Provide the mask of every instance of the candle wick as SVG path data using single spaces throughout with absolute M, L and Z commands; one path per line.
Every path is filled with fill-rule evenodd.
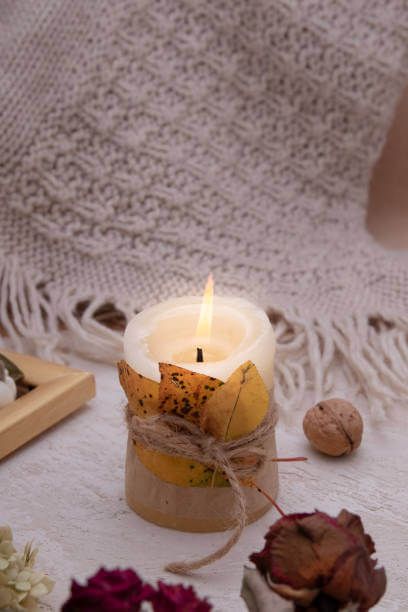
M 203 349 L 197 347 L 197 351 L 196 362 L 204 362 L 203 351 Z

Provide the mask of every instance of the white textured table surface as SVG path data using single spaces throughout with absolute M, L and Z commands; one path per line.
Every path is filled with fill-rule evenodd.
M 129 510 L 124 499 L 124 461 L 126 445 L 126 431 L 122 413 L 123 397 L 114 368 L 75 359 L 70 364 L 95 372 L 97 382 L 97 397 L 88 405 L 0 463 L 0 523 L 12 525 L 18 547 L 32 539 L 41 547 L 38 562 L 56 581 L 56 587 L 47 600 L 47 609 L 58 610 L 68 593 L 71 576 L 83 580 L 103 565 L 109 568 L 133 566 L 146 580 L 156 581 L 159 577 L 178 583 L 178 578 L 161 571 L 166 562 L 209 552 L 224 540 L 226 534 L 202 535 L 174 532 L 147 523 Z M 335 514 L 343 507 L 361 515 L 367 530 L 376 542 L 379 561 L 386 567 L 388 578 L 387 594 L 375 610 L 408 612 L 408 591 L 406 579 L 408 564 L 408 436 L 406 415 L 396 412 L 393 420 L 372 428 L 367 417 L 363 445 L 354 456 L 340 459 L 325 458 L 311 451 L 302 435 L 300 411 L 291 426 L 279 425 L 277 435 L 279 456 L 309 455 L 310 459 L 307 464 L 281 464 L 279 503 L 286 512 L 311 511 L 316 508 Z M 216 610 L 238 612 L 246 609 L 239 596 L 243 565 L 249 554 L 263 546 L 263 534 L 278 515 L 271 510 L 265 517 L 247 528 L 240 542 L 227 557 L 200 572 L 196 578 L 183 581 L 193 583 L 200 594 L 208 596 Z

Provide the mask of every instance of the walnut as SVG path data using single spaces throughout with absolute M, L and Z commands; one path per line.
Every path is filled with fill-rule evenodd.
M 303 424 L 304 433 L 314 448 L 323 453 L 333 456 L 338 456 L 350 453 L 360 445 L 363 431 L 363 422 L 360 414 L 356 408 L 350 403 L 342 399 L 333 398 L 319 403 L 307 411 L 304 417 Z

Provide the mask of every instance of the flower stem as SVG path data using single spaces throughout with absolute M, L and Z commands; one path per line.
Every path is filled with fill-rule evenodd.
M 301 456 L 299 457 L 279 458 L 273 458 L 269 459 L 270 461 L 275 462 L 289 462 L 302 461 L 306 461 L 309 459 L 306 457 Z
M 274 499 L 264 490 L 253 480 L 248 481 L 246 484 L 252 488 L 254 488 L 266 498 L 275 508 L 281 515 L 282 517 L 286 516 L 286 515 Z

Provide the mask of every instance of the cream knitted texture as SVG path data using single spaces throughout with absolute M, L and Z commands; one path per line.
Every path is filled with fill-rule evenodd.
M 406 0 L 212 0 L 204 2 L 189 0 L 84 1 L 4 0 L 0 5 L 0 130 L 1 322 L 18 347 L 22 336 L 45 355 L 67 345 L 102 359 L 115 359 L 120 351 L 120 337 L 94 321 L 94 310 L 106 301 L 113 302 L 127 314 L 166 297 L 200 291 L 210 269 L 215 276 L 219 292 L 245 294 L 270 308 L 278 334 L 277 395 L 284 407 L 295 406 L 307 387 L 313 387 L 319 399 L 336 391 L 334 364 L 340 365 L 348 386 L 367 396 L 376 415 L 408 391 L 408 258 L 384 251 L 373 242 L 363 227 L 370 171 L 380 152 L 398 98 L 407 79 L 408 8 Z M 90 301 L 81 318 L 74 317 L 77 303 Z

